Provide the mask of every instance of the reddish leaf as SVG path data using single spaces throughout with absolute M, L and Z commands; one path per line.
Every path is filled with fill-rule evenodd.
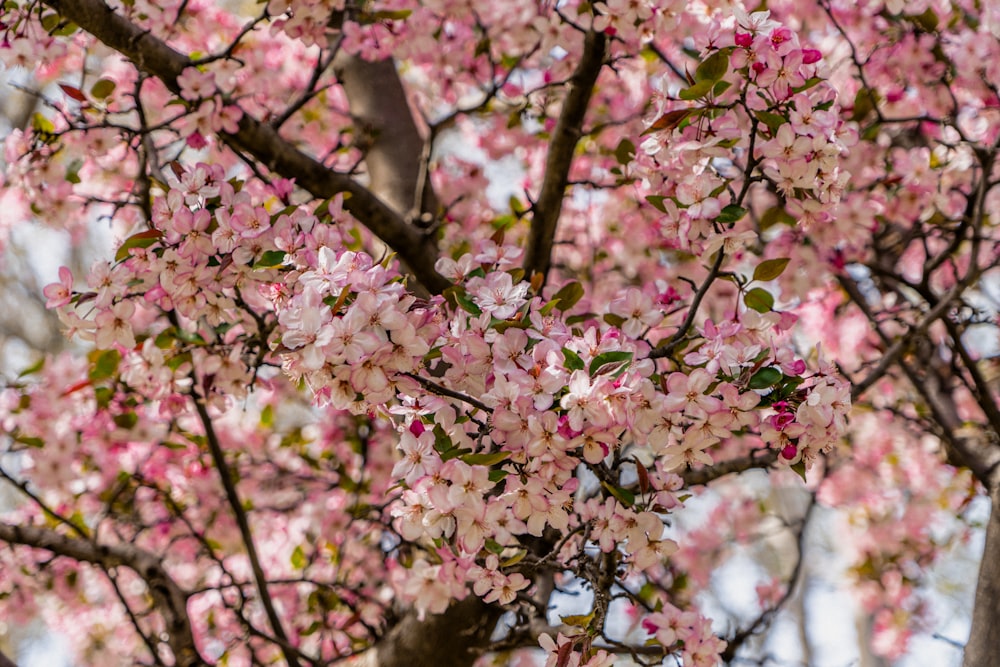
M 565 667 L 567 666 L 572 653 L 573 644 L 570 640 L 560 645 L 557 654 L 556 667 Z
M 636 462 L 636 471 L 637 471 L 640 493 L 644 495 L 647 494 L 650 488 L 650 482 L 647 470 L 640 462 Z
M 678 109 L 664 113 L 648 128 L 642 134 L 642 136 L 663 130 L 671 131 L 678 127 L 687 117 L 696 110 L 687 107 L 686 109 Z
M 83 92 L 79 89 L 73 86 L 66 84 L 59 84 L 59 86 L 68 97 L 80 102 L 85 102 L 87 99 Z

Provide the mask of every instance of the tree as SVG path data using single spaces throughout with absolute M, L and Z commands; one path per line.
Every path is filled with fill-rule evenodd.
M 871 616 L 875 651 L 896 658 L 926 612 L 920 578 L 949 545 L 970 535 L 964 512 L 977 493 L 1000 504 L 1000 415 L 995 388 L 996 233 L 1000 9 L 972 1 L 767 3 L 767 8 L 657 0 L 471 2 L 467 0 L 188 2 L 35 0 L 4 3 L 1 59 L 30 70 L 42 107 L 6 140 L 5 225 L 55 225 L 77 239 L 89 225 L 110 225 L 121 244 L 83 278 L 64 268 L 44 293 L 78 347 L 25 368 L 0 392 L 1 475 L 21 496 L 0 522 L 0 612 L 13 619 L 36 611 L 67 632 L 82 664 L 468 665 L 484 654 L 502 663 L 533 660 L 541 646 L 547 665 L 607 665 L 618 659 L 703 665 L 761 655 L 761 634 L 794 593 L 804 563 L 803 535 L 817 505 L 840 507 L 854 517 L 855 577 Z M 749 500 L 739 475 L 764 470 L 773 488 L 804 488 L 804 511 L 784 527 L 800 545 L 784 575 L 759 586 L 760 614 L 716 627 L 698 606 L 728 542 L 754 544 L 767 529 L 775 507 Z M 1000 511 L 989 519 L 965 666 L 991 665 L 1000 630 Z M 709 487 L 719 503 L 699 525 L 685 525 L 684 513 Z M 583 613 L 562 613 L 551 605 L 567 589 L 585 592 Z

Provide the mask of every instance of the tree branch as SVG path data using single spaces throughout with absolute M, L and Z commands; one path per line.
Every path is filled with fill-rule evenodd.
M 213 423 L 202 400 L 195 396 L 191 396 L 204 428 L 210 454 L 221 478 L 227 501 L 235 517 L 240 534 L 249 559 L 257 590 L 271 627 L 289 667 L 299 667 L 298 655 L 290 649 L 290 644 L 270 595 L 265 574 L 256 549 L 246 512 L 238 494 L 231 470 L 228 464 L 214 428 Z
M 809 503 L 799 525 L 797 540 L 797 558 L 786 588 L 781 597 L 772 605 L 766 609 L 747 627 L 742 630 L 738 630 L 727 642 L 727 646 L 720 657 L 728 665 L 736 659 L 736 654 L 749 638 L 753 636 L 770 623 L 773 618 L 789 600 L 801 582 L 805 560 L 806 540 L 806 532 L 813 513 L 817 505 L 816 491 L 809 493 Z
M 729 474 L 740 473 L 752 469 L 768 469 L 777 461 L 778 451 L 769 449 L 759 453 L 752 453 L 746 456 L 719 462 L 702 468 L 685 470 L 680 475 L 684 481 L 686 487 L 704 485 Z
M 585 38 L 582 57 L 570 79 L 569 89 L 565 99 L 553 135 L 546 162 L 545 174 L 538 200 L 534 203 L 530 234 L 524 262 L 524 268 L 529 278 L 534 272 L 546 277 L 551 266 L 553 243 L 575 150 L 582 134 L 583 123 L 596 81 L 604 63 L 606 40 L 604 33 L 589 31 Z
M 178 667 L 199 667 L 207 664 L 197 653 L 186 607 L 188 596 L 169 575 L 158 557 L 133 545 L 116 545 L 98 544 L 88 540 L 69 537 L 52 529 L 33 526 L 23 526 L 0 523 L 0 541 L 46 550 L 58 555 L 100 566 L 103 570 L 124 566 L 133 570 L 145 581 L 156 604 L 156 608 L 163 616 L 168 636 L 167 643 L 174 655 Z
M 900 355 L 897 359 L 897 364 L 915 390 L 925 401 L 938 428 L 938 434 L 946 446 L 950 462 L 969 468 L 977 479 L 993 493 L 1000 491 L 1000 449 L 987 438 L 985 433 L 972 433 L 965 428 L 953 395 L 944 388 L 948 378 L 935 366 L 933 358 L 925 358 L 921 364 L 924 373 L 919 372 Z M 888 348 L 892 347 L 893 342 L 883 330 L 856 283 L 850 277 L 843 277 L 840 281 L 846 292 L 866 317 L 884 345 Z M 914 347 L 924 337 L 904 336 Z
M 432 293 L 439 293 L 451 284 L 433 268 L 437 253 L 432 239 L 412 226 L 370 190 L 345 174 L 333 171 L 299 150 L 282 137 L 273 128 L 244 113 L 236 133 L 219 132 L 219 137 L 232 148 L 250 155 L 275 173 L 293 180 L 316 197 L 325 199 L 341 193 L 345 193 L 344 208 L 400 255 L 420 283 Z M 115 12 L 101 0 L 42 0 L 45 4 L 133 62 L 138 68 L 160 79 L 169 90 L 179 95 L 177 77 L 193 62 L 159 39 Z
M 362 133 L 368 135 L 364 155 L 370 178 L 370 189 L 377 194 L 399 215 L 416 219 L 422 214 L 436 215 L 437 204 L 432 191 L 417 193 L 418 183 L 423 183 L 425 190 L 430 188 L 429 182 L 421 178 L 424 141 L 418 131 L 394 62 L 390 60 L 370 62 L 340 50 L 333 63 L 337 76 L 346 93 L 352 118 L 361 124 Z
M 478 596 L 470 595 L 463 600 L 452 605 L 442 614 L 429 615 L 420 621 L 414 612 L 409 613 L 376 645 L 362 654 L 351 658 L 348 664 L 352 667 L 469 667 L 479 656 L 479 651 L 487 647 L 494 628 L 502 613 L 500 607 L 483 602 Z

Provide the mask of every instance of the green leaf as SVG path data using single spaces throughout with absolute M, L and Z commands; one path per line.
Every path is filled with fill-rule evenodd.
M 482 314 L 482 310 L 464 291 L 460 293 L 456 293 L 456 300 L 463 310 L 477 316 Z
M 666 208 L 663 202 L 668 198 L 664 196 L 651 195 L 646 197 L 646 201 L 652 205 L 656 209 L 663 213 L 667 212 Z
M 553 299 L 558 299 L 557 309 L 564 312 L 576 305 L 584 295 L 584 289 L 580 283 L 574 281 L 563 286 L 553 297 Z
M 817 85 L 823 81 L 823 79 L 819 77 L 809 77 L 802 85 L 793 88 L 793 93 L 799 93 L 809 89 Z
M 800 461 L 796 463 L 791 465 L 790 468 L 800 476 L 803 482 L 807 482 L 806 473 L 806 465 L 804 461 L 800 460 Z
M 492 466 L 508 459 L 511 453 L 504 451 L 491 453 L 473 453 L 462 455 L 461 460 L 470 465 Z
M 91 88 L 90 93 L 95 99 L 102 100 L 110 96 L 114 91 L 116 87 L 115 82 L 108 79 L 99 79 Z
M 753 275 L 753 280 L 762 281 L 768 281 L 776 279 L 782 274 L 789 262 L 789 258 L 776 258 L 763 261 L 755 268 Z
M 923 29 L 928 32 L 934 32 L 937 28 L 940 21 L 939 18 L 932 8 L 927 8 L 922 14 L 909 17 Z
M 282 265 L 286 256 L 285 252 L 281 250 L 269 250 L 264 252 L 259 260 L 253 264 L 253 268 L 274 268 Z
M 410 16 L 413 11 L 409 9 L 400 9 L 396 10 L 379 10 L 372 13 L 370 15 L 375 21 L 399 20 L 403 20 Z
M 17 442 L 33 448 L 41 448 L 44 446 L 44 442 L 41 438 L 33 436 L 17 436 L 13 439 Z
M 632 507 L 635 503 L 635 497 L 634 493 L 624 488 L 612 485 L 606 481 L 602 481 L 602 486 L 607 490 L 620 502 L 626 507 Z
M 566 324 L 572 326 L 572 325 L 580 323 L 596 318 L 598 316 L 594 313 L 588 312 L 571 316 L 566 319 Z
M 114 390 L 109 387 L 100 386 L 94 388 L 95 396 L 95 400 L 99 408 L 106 409 L 110 404 L 111 400 L 114 396 Z
M 113 421 L 117 427 L 125 429 L 132 429 L 138 422 L 138 416 L 132 411 L 113 416 Z
M 273 425 L 274 420 L 273 409 L 272 405 L 268 404 L 261 411 L 260 420 L 260 424 L 262 427 L 269 428 Z
M 118 249 L 115 255 L 115 261 L 122 261 L 126 259 L 131 255 L 130 250 L 134 248 L 147 248 L 151 246 L 162 238 L 162 232 L 155 229 L 151 229 L 133 235 L 126 239 Z
M 758 120 L 766 125 L 770 129 L 772 133 L 776 133 L 781 126 L 788 121 L 781 115 L 766 111 L 757 111 L 755 114 Z
M 297 570 L 301 570 L 305 568 L 308 562 L 304 551 L 300 545 L 296 546 L 291 555 L 290 560 L 292 567 Z
M 607 323 L 613 326 L 620 328 L 624 323 L 626 321 L 624 317 L 611 313 L 607 313 L 603 316 L 603 320 Z
M 75 184 L 81 183 L 79 172 L 84 163 L 82 159 L 74 159 L 67 165 L 65 175 L 66 181 Z
M 493 469 L 489 471 L 488 476 L 489 480 L 494 483 L 498 483 L 503 480 L 506 476 L 511 473 L 507 470 L 501 469 Z
M 463 287 L 459 285 L 455 285 L 444 290 L 443 295 L 453 306 L 459 307 L 474 315 L 481 315 L 482 311 L 467 294 Z
M 317 206 L 314 212 L 315 217 L 320 220 L 329 214 L 329 206 L 333 198 L 327 198 Z
M 42 370 L 46 362 L 46 357 L 41 357 L 38 361 L 23 370 L 18 374 L 17 378 L 21 379 L 25 377 L 36 373 Z
M 774 302 L 774 296 L 762 288 L 753 288 L 744 295 L 744 302 L 747 307 L 761 313 L 766 313 L 773 310 Z
M 494 554 L 499 555 L 504 551 L 504 547 L 493 539 L 488 537 L 485 542 L 485 546 L 486 550 Z
M 633 142 L 627 138 L 623 138 L 619 143 L 614 152 L 616 158 L 619 164 L 625 165 L 631 162 L 634 158 L 636 154 L 636 148 Z
M 101 351 L 95 351 L 91 353 L 91 358 L 93 365 L 89 372 L 89 378 L 93 381 L 105 379 L 112 377 L 115 373 L 121 360 L 121 354 L 115 349 Z
M 585 363 L 581 357 L 576 353 L 568 348 L 563 347 L 562 351 L 564 355 L 565 362 L 564 364 L 567 369 L 571 371 L 582 370 L 585 368 Z
M 526 557 L 527 553 L 527 549 L 519 549 L 515 554 L 501 563 L 501 567 L 507 568 L 517 564 Z
M 508 201 L 508 205 L 513 213 L 519 217 L 524 215 L 527 211 L 524 205 L 519 198 L 511 194 Z
M 433 429 L 434 439 L 434 449 L 440 453 L 447 451 L 454 448 L 453 442 L 444 430 L 439 424 L 435 424 Z
M 55 127 L 52 121 L 39 112 L 37 112 L 32 115 L 31 126 L 37 134 L 51 135 L 55 133 Z
M 590 614 L 584 615 L 567 615 L 559 617 L 564 624 L 582 628 L 587 628 L 593 620 L 596 614 L 592 611 Z
M 783 207 L 776 206 L 770 208 L 761 216 L 760 223 L 761 229 L 765 230 L 777 224 L 784 224 L 790 226 L 794 226 L 797 220 L 787 212 Z
M 459 448 L 455 446 L 450 438 L 444 430 L 439 424 L 435 424 L 433 432 L 435 438 L 434 447 L 443 462 L 458 457 L 470 452 L 468 450 Z
M 867 87 L 861 87 L 858 91 L 855 97 L 851 120 L 859 122 L 866 118 L 875 108 L 876 104 L 880 101 L 880 96 L 876 93 L 873 94 Z
M 67 37 L 76 33 L 79 29 L 78 25 L 70 21 L 66 21 L 59 26 L 58 29 L 52 32 L 52 36 L 63 37 Z
M 696 82 L 709 81 L 713 84 L 723 78 L 729 69 L 729 64 L 730 50 L 728 49 L 721 49 L 713 53 L 697 66 L 694 77 Z
M 766 367 L 756 372 L 750 379 L 748 383 L 748 388 L 757 390 L 770 388 L 779 382 L 783 376 L 782 372 L 778 369 L 771 367 Z
M 589 369 L 589 373 L 591 377 L 604 373 L 620 374 L 630 364 L 633 357 L 633 352 L 619 350 L 606 352 L 600 354 L 592 360 Z
M 678 95 L 681 100 L 694 100 L 706 96 L 712 89 L 715 83 L 714 81 L 706 79 L 706 80 L 699 81 L 687 88 L 681 89 Z
M 747 214 L 748 210 L 736 205 L 730 204 L 723 208 L 716 220 L 721 223 L 733 223 L 743 218 Z

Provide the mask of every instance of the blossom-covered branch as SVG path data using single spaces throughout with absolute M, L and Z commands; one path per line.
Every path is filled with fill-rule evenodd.
M 187 610 L 188 594 L 175 583 L 158 558 L 132 545 L 122 544 L 101 544 L 80 538 L 72 538 L 52 529 L 35 526 L 0 523 L 0 540 L 12 544 L 45 550 L 57 555 L 96 565 L 106 570 L 122 566 L 128 567 L 144 580 L 150 595 L 154 598 L 156 611 L 164 617 L 168 643 L 177 667 L 194 667 L 205 664 L 196 647 Z
M 344 207 L 401 256 L 421 283 L 434 294 L 450 285 L 433 267 L 437 255 L 431 239 L 406 222 L 404 218 L 353 178 L 326 167 L 282 138 L 276 130 L 246 113 L 241 113 L 236 131 L 221 131 L 220 136 L 235 148 L 250 154 L 271 171 L 289 179 L 318 198 L 325 199 L 344 193 Z M 175 93 L 181 93 L 178 79 L 193 62 L 147 31 L 143 30 L 106 5 L 102 0 L 46 0 L 46 4 L 160 80 Z

